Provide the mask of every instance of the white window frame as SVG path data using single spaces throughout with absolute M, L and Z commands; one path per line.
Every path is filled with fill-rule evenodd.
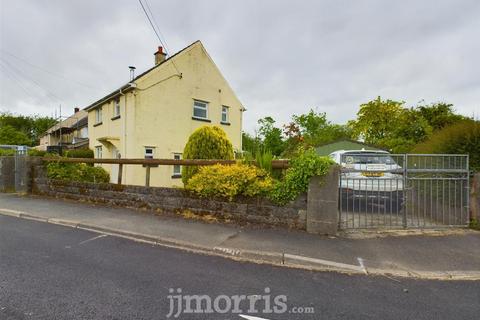
M 120 98 L 115 98 L 113 104 L 113 117 L 119 117 L 121 113 L 120 106 Z
M 229 107 L 227 106 L 222 106 L 221 115 L 221 123 L 229 123 Z M 225 121 L 223 118 L 225 114 Z
M 103 123 L 102 122 L 102 107 L 98 107 L 100 108 L 95 109 L 95 124 Z
M 153 159 L 154 157 L 155 151 L 155 147 L 145 146 L 144 149 L 144 158 L 147 159 Z M 152 152 L 147 152 L 147 150 L 149 150 Z
M 81 138 L 88 138 L 88 127 L 84 127 L 80 129 L 79 136 Z
M 182 170 L 180 165 L 174 165 L 173 168 L 173 177 L 174 175 L 176 177 L 181 176 L 181 170 Z M 174 153 L 173 158 L 176 160 L 181 160 L 182 158 L 182 154 L 180 153 Z
M 203 119 L 207 120 L 208 118 L 208 102 L 198 100 L 194 100 L 193 107 L 192 112 L 193 110 L 192 117 L 198 119 Z M 196 109 L 205 110 L 205 117 L 203 117 L 195 115 L 195 111 Z M 199 106 L 202 105 L 204 106 Z
M 103 155 L 103 150 L 102 146 L 96 146 L 95 149 L 95 155 L 97 159 L 102 159 Z

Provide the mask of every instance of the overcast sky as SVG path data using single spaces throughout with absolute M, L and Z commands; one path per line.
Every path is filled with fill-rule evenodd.
M 423 100 L 427 103 L 441 101 L 453 103 L 457 111 L 467 116 L 480 115 L 480 0 L 370 1 L 320 1 L 244 1 L 209 0 L 197 1 L 148 0 L 150 7 L 172 54 L 199 38 L 247 109 L 244 120 L 245 130 L 252 132 L 259 118 L 270 115 L 281 124 L 287 122 L 291 115 L 303 113 L 311 108 L 327 113 L 328 118 L 337 123 L 343 123 L 355 117 L 359 105 L 378 96 L 405 101 L 412 106 Z M 130 65 L 136 65 L 138 74 L 153 65 L 153 54 L 158 42 L 137 0 L 109 1 L 80 0 L 76 1 L 0 0 L 1 33 L 0 52 L 0 110 L 18 113 L 52 115 L 61 103 L 64 114 L 72 111 L 75 106 L 84 107 L 128 81 Z

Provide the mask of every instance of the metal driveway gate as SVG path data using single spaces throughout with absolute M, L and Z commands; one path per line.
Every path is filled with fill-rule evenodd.
M 467 226 L 469 217 L 469 180 L 468 155 L 398 154 L 379 153 L 364 151 L 351 151 L 341 155 L 341 172 L 339 182 L 339 189 L 340 229 L 390 228 L 421 228 L 455 226 Z

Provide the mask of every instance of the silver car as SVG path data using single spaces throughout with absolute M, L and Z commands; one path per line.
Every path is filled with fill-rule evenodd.
M 403 202 L 403 172 L 402 168 L 388 152 L 384 151 L 358 150 L 338 150 L 330 154 L 330 157 L 337 163 L 342 166 L 339 189 L 343 208 L 363 210 L 373 207 L 382 207 L 387 211 L 399 211 Z

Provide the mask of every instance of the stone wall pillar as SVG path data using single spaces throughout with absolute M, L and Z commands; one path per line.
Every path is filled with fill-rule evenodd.
M 0 192 L 15 192 L 15 157 L 11 156 L 4 156 L 0 158 Z
M 311 233 L 329 235 L 334 235 L 338 232 L 339 218 L 338 194 L 339 184 L 339 176 L 340 168 L 335 166 L 329 172 L 325 177 L 313 177 L 310 182 L 308 191 L 307 206 L 307 214 L 306 225 L 307 232 Z

